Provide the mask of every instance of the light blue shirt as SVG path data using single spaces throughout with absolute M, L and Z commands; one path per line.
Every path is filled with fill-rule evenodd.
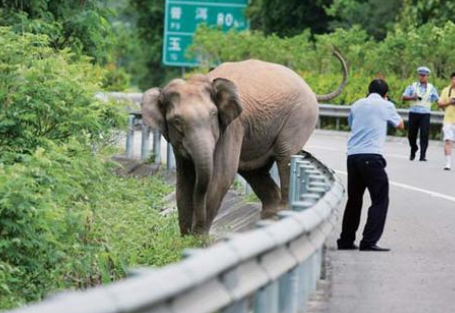
M 348 120 L 351 130 L 351 134 L 348 143 L 347 155 L 362 154 L 382 154 L 383 146 L 385 142 L 387 131 L 387 124 L 389 123 L 395 127 L 399 125 L 402 119 L 398 114 L 393 103 L 382 98 L 379 94 L 373 93 L 366 98 L 359 100 L 352 105 L 350 115 Z
M 409 110 L 410 112 L 423 114 L 430 113 L 431 113 L 431 109 L 425 107 L 417 106 L 411 106 Z M 438 93 L 435 87 L 433 85 L 432 88 L 430 92 L 430 102 L 434 102 L 438 101 L 439 97 Z M 414 89 L 413 83 L 406 88 L 404 94 L 403 92 L 403 96 L 412 96 L 417 93 L 416 92 L 415 87 Z M 420 94 L 425 94 L 427 90 L 427 85 L 423 85 L 419 82 L 417 82 L 417 85 L 420 90 Z

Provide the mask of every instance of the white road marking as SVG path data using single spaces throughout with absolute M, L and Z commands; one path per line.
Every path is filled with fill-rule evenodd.
M 432 197 L 443 199 L 448 201 L 455 202 L 455 197 L 450 196 L 436 192 L 423 189 L 405 184 L 392 181 L 389 181 L 390 185 L 418 192 L 426 194 Z M 339 170 L 335 170 L 336 173 L 347 176 L 347 172 Z

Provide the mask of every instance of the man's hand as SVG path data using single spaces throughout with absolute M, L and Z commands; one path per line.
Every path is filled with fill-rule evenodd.
M 455 105 L 455 98 L 451 98 L 450 100 L 450 104 L 453 105 Z
M 407 101 L 414 101 L 418 100 L 418 98 L 417 94 L 413 94 L 412 96 L 404 96 L 403 95 L 402 100 Z
M 402 121 L 398 124 L 396 128 L 400 130 L 404 130 L 405 128 L 404 120 L 400 120 Z

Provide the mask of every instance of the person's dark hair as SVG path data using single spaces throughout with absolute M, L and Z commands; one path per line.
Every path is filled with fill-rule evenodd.
M 368 88 L 368 90 L 369 94 L 376 93 L 383 97 L 388 93 L 389 88 L 387 83 L 382 79 L 374 79 L 370 84 Z
M 454 76 L 455 78 L 455 72 L 453 72 L 450 76 L 451 80 Z

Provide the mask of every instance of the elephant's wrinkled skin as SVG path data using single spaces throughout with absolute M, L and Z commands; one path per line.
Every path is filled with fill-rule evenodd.
M 314 129 L 318 118 L 318 104 L 317 97 L 303 80 L 293 71 L 283 66 L 255 60 L 222 64 L 207 75 L 197 75 L 187 80 L 178 79 L 171 81 L 164 89 L 152 88 L 143 95 L 142 108 L 143 118 L 149 126 L 159 129 L 166 138 L 170 140 L 175 152 L 177 168 L 177 202 L 181 235 L 191 233 L 203 234 L 208 232 L 224 197 L 238 172 L 246 179 L 263 204 L 262 217 L 270 217 L 286 207 L 288 196 L 290 157 L 301 150 Z M 274 161 L 277 162 L 281 184 L 281 191 L 270 176 L 269 171 Z

